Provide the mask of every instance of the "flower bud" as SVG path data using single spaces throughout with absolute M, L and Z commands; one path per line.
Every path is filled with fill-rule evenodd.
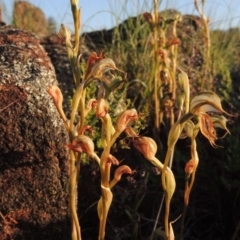
M 126 128 L 128 125 L 129 124 L 133 121 L 137 120 L 139 117 L 138 113 L 137 113 L 136 109 L 131 109 L 127 110 L 121 113 L 118 117 L 116 121 L 116 131 L 123 132 Z
M 87 110 L 91 110 L 97 106 L 98 102 L 96 99 L 90 99 L 87 105 Z
M 109 107 L 105 99 L 103 98 L 101 98 L 98 102 L 98 104 L 96 110 L 96 114 L 97 118 L 104 118 L 108 112 L 108 109 Z
M 57 86 L 53 85 L 54 86 L 50 86 L 50 88 L 48 90 L 49 95 L 51 96 L 54 101 L 54 104 L 57 106 L 55 107 L 60 107 L 62 106 L 63 98 L 61 91 Z
M 190 173 L 191 175 L 194 169 L 194 162 L 192 159 L 188 161 L 185 166 L 185 172 L 189 177 Z
M 151 25 L 153 23 L 153 19 L 151 13 L 145 12 L 144 11 L 143 15 L 147 22 Z
M 57 87 L 57 86 L 53 85 L 49 87 L 48 92 L 50 96 L 51 96 L 58 111 L 65 122 L 67 122 L 67 119 L 63 111 L 62 106 L 63 98 L 61 90 Z
M 155 141 L 152 138 L 148 137 L 136 137 L 138 138 L 134 138 L 133 143 L 134 147 L 140 152 L 142 153 L 147 160 L 153 160 L 155 157 L 157 150 L 157 145 Z
M 60 29 L 58 33 L 58 35 L 60 38 L 64 38 L 66 42 L 66 44 L 70 47 L 72 47 L 71 40 L 71 31 L 63 24 L 61 24 Z

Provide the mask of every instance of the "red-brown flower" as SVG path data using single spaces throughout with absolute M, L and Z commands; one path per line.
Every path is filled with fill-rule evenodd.
M 128 110 L 127 110 L 121 113 L 118 117 L 116 123 L 116 130 L 120 132 L 124 131 L 129 124 L 133 121 L 137 120 L 139 117 L 138 113 L 137 113 L 136 109 L 130 109 Z

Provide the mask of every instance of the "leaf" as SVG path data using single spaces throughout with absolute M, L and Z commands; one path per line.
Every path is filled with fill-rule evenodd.
M 154 232 L 155 234 L 163 240 L 167 240 L 166 235 L 162 228 L 163 227 L 161 227 L 157 228 Z
M 180 216 L 173 221 L 172 220 L 169 224 L 170 233 L 169 234 L 169 240 L 174 240 L 175 238 L 175 237 L 172 225 L 174 223 L 183 215 L 181 214 Z

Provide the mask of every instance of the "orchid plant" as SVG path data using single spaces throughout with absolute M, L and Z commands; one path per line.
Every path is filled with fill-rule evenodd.
M 75 28 L 75 45 L 72 44 L 71 37 L 71 32 L 62 24 L 58 35 L 65 40 L 68 54 L 73 73 L 76 90 L 72 99 L 72 105 L 70 119 L 67 119 L 62 107 L 63 97 L 60 89 L 56 86 L 51 86 L 47 91 L 53 99 L 55 105 L 64 122 L 67 131 L 68 131 L 70 143 L 66 145 L 70 151 L 70 178 L 69 183 L 70 193 L 69 198 L 72 223 L 72 240 L 81 240 L 81 233 L 79 221 L 77 216 L 76 203 L 76 192 L 82 154 L 86 154 L 97 162 L 100 168 L 101 178 L 101 189 L 102 195 L 98 203 L 98 215 L 100 220 L 99 235 L 99 240 L 105 239 L 105 229 L 108 212 L 112 201 L 113 195 L 111 191 L 112 187 L 121 179 L 121 175 L 125 173 L 130 174 L 134 173 L 127 165 L 122 165 L 115 170 L 114 178 L 110 180 L 110 171 L 112 165 L 119 165 L 119 161 L 110 153 L 111 148 L 116 140 L 131 122 L 139 118 L 137 111 L 134 109 L 130 109 L 123 112 L 118 116 L 115 124 L 113 124 L 109 112 L 109 106 L 108 101 L 109 95 L 119 87 L 123 80 L 115 77 L 110 71 L 118 71 L 124 73 L 117 68 L 113 60 L 105 57 L 103 53 L 99 55 L 94 52 L 89 56 L 85 73 L 82 78 L 80 67 L 79 41 L 80 21 L 80 11 L 78 8 L 78 1 L 72 0 L 71 3 Z M 93 140 L 85 133 L 91 131 L 91 126 L 85 124 L 85 120 L 89 112 L 95 108 L 97 118 L 102 122 L 101 133 L 101 143 L 103 150 L 100 158 L 94 151 L 95 148 Z M 86 105 L 86 93 L 88 86 L 94 81 L 99 81 L 99 87 L 95 98 L 90 99 Z
M 169 133 L 167 145 L 168 147 L 164 161 L 162 163 L 156 156 L 158 148 L 156 143 L 152 138 L 144 136 L 139 136 L 130 125 L 135 121 L 139 119 L 139 113 L 134 109 L 128 109 L 119 114 L 114 124 L 109 113 L 109 105 L 108 100 L 111 93 L 118 89 L 120 85 L 125 83 L 125 81 L 117 77 L 111 72 L 118 72 L 124 76 L 124 72 L 117 68 L 113 60 L 105 57 L 103 53 L 99 54 L 92 52 L 88 59 L 85 73 L 82 74 L 79 61 L 81 56 L 79 52 L 80 13 L 77 0 L 71 0 L 71 4 L 75 29 L 75 44 L 72 43 L 71 37 L 71 33 L 63 24 L 58 35 L 65 40 L 69 59 L 71 64 L 76 89 L 72 99 L 72 105 L 70 119 L 67 118 L 62 107 L 63 97 L 60 89 L 56 86 L 51 86 L 48 91 L 64 123 L 69 136 L 69 142 L 67 146 L 69 150 L 70 160 L 69 198 L 72 229 L 72 240 L 81 240 L 81 235 L 80 224 L 78 219 L 76 206 L 77 196 L 77 185 L 82 155 L 85 154 L 96 161 L 100 168 L 101 180 L 101 196 L 97 205 L 98 216 L 100 221 L 98 239 L 103 240 L 105 237 L 105 231 L 108 213 L 113 199 L 113 195 L 111 190 L 121 178 L 122 174 L 133 174 L 134 172 L 126 165 L 119 166 L 116 170 L 113 179 L 110 178 L 111 165 L 119 165 L 119 161 L 111 154 L 111 148 L 119 136 L 124 132 L 131 140 L 135 148 L 142 153 L 146 160 L 147 160 L 161 171 L 161 182 L 165 195 L 165 208 L 164 227 L 167 240 L 174 239 L 174 232 L 172 226 L 172 222 L 169 221 L 170 203 L 175 190 L 176 184 L 174 175 L 171 169 L 175 145 L 179 138 L 189 137 L 191 140 L 191 158 L 186 164 L 185 170 L 186 176 L 186 184 L 184 196 L 184 207 L 182 219 L 182 230 L 184 225 L 184 218 L 189 199 L 190 193 L 192 189 L 199 160 L 197 151 L 196 138 L 199 131 L 207 138 L 213 147 L 218 147 L 216 141 L 218 138 L 216 131 L 218 127 L 225 129 L 227 134 L 229 131 L 226 126 L 227 119 L 223 115 L 230 115 L 222 109 L 220 98 L 214 92 L 206 91 L 200 92 L 190 100 L 189 82 L 187 74 L 179 68 L 178 81 L 173 84 L 180 87 L 182 91 L 180 102 L 180 113 L 176 122 L 171 124 L 172 126 Z M 100 156 L 95 152 L 95 145 L 91 137 L 92 128 L 86 122 L 86 118 L 91 110 L 94 110 L 97 118 L 101 121 L 101 140 L 102 152 Z M 99 86 L 96 95 L 86 103 L 86 92 L 91 83 L 98 80 Z
M 170 130 L 168 137 L 168 147 L 164 162 L 163 164 L 156 156 L 157 150 L 157 143 L 151 138 L 137 135 L 132 128 L 128 127 L 126 130 L 127 135 L 132 138 L 134 147 L 143 154 L 145 158 L 161 171 L 161 181 L 163 189 L 165 193 L 165 216 L 164 221 L 166 238 L 169 240 L 174 238 L 174 233 L 171 224 L 169 222 L 170 202 L 176 187 L 175 177 L 170 167 L 171 166 L 170 161 L 172 161 L 175 145 L 179 138 L 188 137 L 191 139 L 191 159 L 186 164 L 185 170 L 186 176 L 186 184 L 184 196 L 184 207 L 182 221 L 182 230 L 184 225 L 184 218 L 189 199 L 190 193 L 192 189 L 199 160 L 197 151 L 196 138 L 199 131 L 207 138 L 213 147 L 218 147 L 215 142 L 218 138 L 216 132 L 216 128 L 220 128 L 225 129 L 226 133 L 230 133 L 226 126 L 227 119 L 222 115 L 224 114 L 229 116 L 233 116 L 222 109 L 220 98 L 213 92 L 207 91 L 203 91 L 193 97 L 190 103 L 189 111 L 182 114 Z M 196 125 L 192 120 L 195 118 L 199 119 Z

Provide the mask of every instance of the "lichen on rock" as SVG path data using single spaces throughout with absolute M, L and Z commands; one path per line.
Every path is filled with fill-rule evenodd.
M 70 229 L 68 210 L 68 182 L 69 172 L 68 153 L 65 145 L 68 139 L 63 123 L 47 91 L 50 85 L 57 84 L 55 72 L 50 60 L 46 53 L 40 45 L 37 38 L 32 34 L 3 25 L 0 29 L 0 153 L 0 239 L 35 239 L 69 239 Z

